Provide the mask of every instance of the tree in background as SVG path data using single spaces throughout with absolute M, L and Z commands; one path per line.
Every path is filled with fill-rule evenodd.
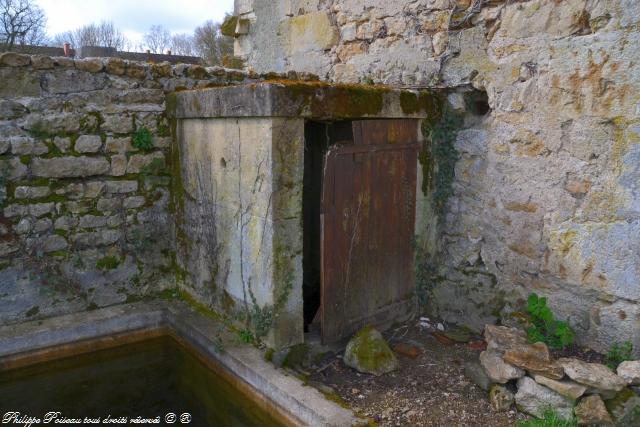
M 195 41 L 194 36 L 184 33 L 180 33 L 178 34 L 174 34 L 171 39 L 171 49 L 173 54 L 177 55 L 194 56 L 198 56 L 195 47 Z
M 225 65 L 229 62 L 233 55 L 233 38 L 221 34 L 220 29 L 221 24 L 210 20 L 195 28 L 194 35 L 194 39 L 195 49 L 199 56 L 209 65 Z
M 110 21 L 103 21 L 99 24 L 92 23 L 81 27 L 75 30 L 55 35 L 53 42 L 56 46 L 61 46 L 68 42 L 75 48 L 86 46 L 97 46 L 113 48 L 117 50 L 122 50 L 131 45 L 130 43 L 121 31 Z
M 43 11 L 31 0 L 0 0 L 0 51 L 7 50 L 13 50 L 16 46 L 23 45 L 38 45 L 43 44 L 46 40 L 45 25 L 46 27 L 46 17 Z
M 171 34 L 168 29 L 167 29 L 161 25 L 153 25 L 148 32 L 144 34 L 143 38 L 144 42 L 149 50 L 153 53 L 160 54 L 164 53 L 166 49 L 170 47 L 172 42 Z

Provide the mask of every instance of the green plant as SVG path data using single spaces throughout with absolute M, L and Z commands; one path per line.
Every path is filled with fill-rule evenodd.
M 254 342 L 254 334 L 248 329 L 242 329 L 237 331 L 238 338 L 244 343 L 250 343 Z
M 112 270 L 117 268 L 120 263 L 120 261 L 117 257 L 113 256 L 106 256 L 102 258 L 101 258 L 96 261 L 96 267 L 100 270 Z
M 569 420 L 565 420 L 561 419 L 555 411 L 548 409 L 544 413 L 542 418 L 531 418 L 525 421 L 516 422 L 517 427 L 577 427 L 577 422 L 573 417 Z
M 153 144 L 151 132 L 146 127 L 142 126 L 136 130 L 137 131 L 133 134 L 132 141 L 132 146 L 144 152 L 152 151 L 153 147 Z
M 539 297 L 537 294 L 533 293 L 529 295 L 527 302 L 527 311 L 530 317 L 531 325 L 527 329 L 528 339 L 532 342 L 543 342 L 549 345 L 553 349 L 563 349 L 572 344 L 574 340 L 574 334 L 567 322 L 561 321 L 554 319 L 552 312 L 547 306 L 547 301 L 546 297 Z
M 625 341 L 624 343 L 620 344 L 616 342 L 610 348 L 606 355 L 605 360 L 606 365 L 611 369 L 614 370 L 618 367 L 618 365 L 624 361 L 633 360 L 632 354 L 633 350 L 633 344 L 629 341 Z

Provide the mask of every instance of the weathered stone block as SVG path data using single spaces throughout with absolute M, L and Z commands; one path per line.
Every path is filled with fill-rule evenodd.
M 132 61 L 128 61 L 126 69 L 126 75 L 132 77 L 139 79 L 145 78 L 147 74 L 147 66 L 143 63 Z
M 100 198 L 97 203 L 97 209 L 102 212 L 107 211 L 114 211 L 118 209 L 123 205 L 121 199 L 113 198 Z
M 110 153 L 119 153 L 121 154 L 126 152 L 137 151 L 132 145 L 130 137 L 123 137 L 119 138 L 115 137 L 107 137 L 105 146 L 105 150 Z
M 117 75 L 123 75 L 125 72 L 125 61 L 119 58 L 111 57 L 106 60 L 105 66 L 107 73 Z
M 40 70 L 50 69 L 54 68 L 55 63 L 51 57 L 43 55 L 32 55 L 31 58 L 31 64 L 33 69 Z
M 105 187 L 105 183 L 100 181 L 92 181 L 94 182 L 89 182 L 85 184 L 85 197 L 88 198 L 95 198 L 102 194 Z
M 26 107 L 20 103 L 8 100 L 0 100 L 0 120 L 10 120 L 24 116 L 27 112 Z
M 107 218 L 103 216 L 86 215 L 79 218 L 79 228 L 97 228 L 104 227 L 107 222 Z
M 74 183 L 66 186 L 57 190 L 56 189 L 56 194 L 61 195 L 66 195 L 70 199 L 78 199 L 84 197 L 84 185 L 81 183 Z
M 88 212 L 93 207 L 92 200 L 83 200 L 81 201 L 70 201 L 65 203 L 64 205 L 67 211 L 75 214 L 79 214 Z
M 52 223 L 51 219 L 47 218 L 42 218 L 44 219 L 37 220 L 35 223 L 33 228 L 36 233 L 41 233 L 47 231 L 51 228 L 53 223 Z
M 122 206 L 126 209 L 136 209 L 141 207 L 144 206 L 145 202 L 145 198 L 142 196 L 133 196 L 131 197 L 127 197 L 124 201 Z
M 30 232 L 33 228 L 33 222 L 28 218 L 22 218 L 14 227 L 14 231 L 18 234 L 26 234 Z
M 50 188 L 42 186 L 43 187 L 37 187 L 17 186 L 14 192 L 14 197 L 18 199 L 34 199 L 38 198 L 47 197 L 51 192 Z
M 78 70 L 94 73 L 98 73 L 104 69 L 104 63 L 102 58 L 87 58 L 83 59 L 77 60 L 76 59 L 75 66 Z
M 78 222 L 78 219 L 73 217 L 63 216 L 65 217 L 61 217 L 57 218 L 54 224 L 54 229 L 59 230 L 67 231 L 77 226 Z
M 104 114 L 103 117 L 104 121 L 101 126 L 102 131 L 110 132 L 118 134 L 122 134 L 129 133 L 133 132 L 133 118 L 126 114 Z
M 108 79 L 106 74 L 93 74 L 73 69 L 56 69 L 43 75 L 43 86 L 49 94 L 58 94 L 77 93 L 104 89 L 108 84 Z
M 39 217 L 47 214 L 53 212 L 54 208 L 54 203 L 38 203 L 40 204 L 24 205 L 19 205 L 15 204 L 6 206 L 4 210 L 4 217 L 10 218 L 18 216 L 22 216 L 31 215 L 37 217 Z
M 316 12 L 294 17 L 286 21 L 287 29 L 285 30 L 289 37 L 288 50 L 293 54 L 301 52 L 316 51 L 322 51 L 330 48 L 336 44 L 339 38 L 338 30 L 332 23 L 326 10 Z
M 121 176 L 125 175 L 127 168 L 127 157 L 123 154 L 118 154 L 120 155 L 115 155 L 111 157 L 111 170 L 110 174 L 113 176 Z
M 106 159 L 102 158 L 80 157 L 59 157 L 61 158 L 41 159 L 33 159 L 31 165 L 32 171 L 35 176 L 42 177 L 58 178 L 73 177 L 85 177 L 106 174 L 110 169 L 110 164 Z
M 53 141 L 54 144 L 61 153 L 65 153 L 70 149 L 71 145 L 71 143 L 70 138 L 64 137 L 56 136 Z
M 46 238 L 43 244 L 43 252 L 51 252 L 63 250 L 67 248 L 68 244 L 66 240 L 61 236 L 55 235 L 51 235 Z
M 144 155 L 140 154 L 134 155 L 130 158 L 126 169 L 127 173 L 140 173 L 142 169 L 150 164 L 155 161 L 159 161 L 162 167 L 164 167 L 165 163 L 164 153 L 159 152 L 155 152 L 150 154 Z
M 31 63 L 31 59 L 29 55 L 21 54 L 11 52 L 7 52 L 0 55 L 0 66 L 19 67 L 27 66 Z
M 99 151 L 102 145 L 102 141 L 100 135 L 82 135 L 76 140 L 74 148 L 76 152 L 81 153 L 95 153 Z
M 12 137 L 10 140 L 11 144 L 11 148 L 12 154 L 19 155 L 40 155 L 48 153 L 49 150 L 45 144 L 30 137 Z
M 106 181 L 106 193 L 119 194 L 129 193 L 137 191 L 138 187 L 138 181 Z
M 71 236 L 72 243 L 78 247 L 90 247 L 110 245 L 117 242 L 121 238 L 121 233 L 116 230 L 105 230 L 101 231 L 80 233 Z

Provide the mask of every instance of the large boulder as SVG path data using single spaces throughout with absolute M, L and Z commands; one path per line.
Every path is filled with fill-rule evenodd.
M 348 343 L 345 352 L 343 360 L 345 364 L 361 372 L 379 375 L 390 372 L 398 368 L 398 361 L 379 331 L 370 326 L 366 326 L 355 335 Z
M 503 384 L 511 380 L 520 378 L 525 375 L 525 371 L 519 368 L 510 365 L 504 362 L 502 358 L 498 352 L 491 350 L 485 350 L 480 355 L 480 361 L 488 377 L 494 382 Z
M 540 374 L 553 379 L 562 379 L 564 375 L 564 370 L 560 365 L 553 361 L 546 344 L 540 342 L 533 344 L 519 344 L 504 352 L 503 359 L 505 362 L 523 369 L 531 373 Z
M 522 377 L 517 384 L 518 390 L 515 396 L 515 401 L 519 410 L 539 418 L 543 417 L 545 411 L 551 409 L 557 413 L 560 418 L 567 420 L 571 419 L 573 415 L 573 403 L 561 395 L 537 383 L 532 379 L 528 377 Z
M 575 409 L 575 413 L 579 426 L 604 426 L 611 425 L 613 421 L 609 413 L 606 408 L 604 403 L 599 395 L 590 395 L 581 400 Z
M 573 380 L 579 383 L 589 386 L 597 391 L 608 392 L 618 392 L 626 386 L 626 381 L 614 373 L 604 365 L 595 363 L 589 363 L 573 358 L 562 358 L 557 361 L 564 369 L 565 373 Z
M 635 361 L 625 361 L 621 363 L 617 368 L 617 374 L 629 384 L 632 385 L 640 385 L 640 359 Z

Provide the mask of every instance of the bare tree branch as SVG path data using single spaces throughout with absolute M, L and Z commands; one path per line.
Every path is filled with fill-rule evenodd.
M 34 44 L 38 45 L 43 44 L 46 40 L 45 28 L 46 24 L 46 17 L 42 9 L 35 4 L 32 0 L 0 0 L 0 51 L 7 50 L 13 50 L 17 45 Z

